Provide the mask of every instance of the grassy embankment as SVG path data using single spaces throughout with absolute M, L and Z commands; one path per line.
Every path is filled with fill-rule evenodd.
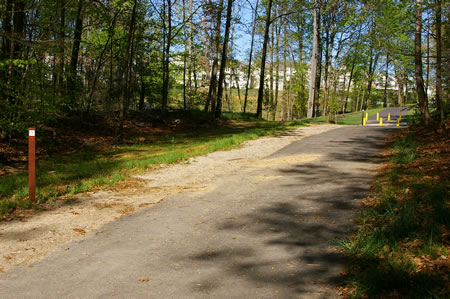
M 306 120 L 287 122 L 282 127 L 278 122 L 262 121 L 255 118 L 253 114 L 231 113 L 223 113 L 223 119 L 229 121 L 231 125 L 203 128 L 194 133 L 176 132 L 154 141 L 137 144 L 116 146 L 106 151 L 94 148 L 85 148 L 75 153 L 38 161 L 37 168 L 37 202 L 42 203 L 66 195 L 72 195 L 95 189 L 111 187 L 133 175 L 151 168 L 157 167 L 161 164 L 169 164 L 184 161 L 191 157 L 202 155 L 219 150 L 229 150 L 240 146 L 242 142 L 262 136 L 274 134 L 311 123 L 323 123 L 327 120 L 322 117 Z M 28 179 L 26 170 L 18 173 L 6 176 L 0 177 L 0 217 L 15 211 L 32 207 L 31 203 L 28 199 Z M 342 119 L 342 123 L 349 124 L 359 124 L 359 113 L 345 115 Z M 371 113 L 376 113 L 374 109 Z
M 72 195 L 95 189 L 110 187 L 131 176 L 147 169 L 156 168 L 163 164 L 169 164 L 184 161 L 191 157 L 202 155 L 219 150 L 229 150 L 240 146 L 244 141 L 279 132 L 305 124 L 301 122 L 281 127 L 279 123 L 257 120 L 253 116 L 233 113 L 225 113 L 223 118 L 229 120 L 226 125 L 200 128 L 195 132 L 173 132 L 169 135 L 159 138 L 155 141 L 145 141 L 141 144 L 121 145 L 112 147 L 107 150 L 92 148 L 84 148 L 75 153 L 37 161 L 37 202 L 42 203 L 52 200 L 64 195 Z M 15 211 L 32 207 L 31 203 L 28 199 L 28 179 L 26 170 L 0 178 L 0 217 Z
M 351 239 L 340 241 L 340 247 L 350 258 L 349 270 L 345 275 L 347 285 L 341 288 L 342 295 L 352 298 L 448 298 L 450 291 L 449 275 L 450 271 L 450 226 L 449 175 L 450 159 L 448 151 L 449 146 L 448 135 L 421 128 L 412 128 L 400 133 L 393 139 L 384 164 L 377 177 L 373 187 L 373 195 L 363 201 L 363 209 L 356 223 L 358 229 Z

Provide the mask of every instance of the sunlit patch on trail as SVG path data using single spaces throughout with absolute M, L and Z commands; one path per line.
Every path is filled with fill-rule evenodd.
M 269 159 L 265 159 L 258 162 L 253 166 L 263 168 L 268 168 L 284 164 L 306 163 L 309 162 L 314 161 L 322 157 L 322 155 L 316 154 L 302 154 L 300 155 L 296 155 L 280 157 Z

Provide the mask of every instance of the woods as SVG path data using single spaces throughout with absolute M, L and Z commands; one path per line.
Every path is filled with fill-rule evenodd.
M 51 127 L 66 116 L 86 117 L 93 114 L 102 116 L 116 123 L 118 142 L 122 141 L 122 130 L 129 111 L 151 110 L 162 117 L 171 109 L 208 111 L 212 118 L 219 118 L 223 110 L 256 114 L 260 118 L 277 120 L 296 119 L 325 115 L 330 120 L 337 114 L 382 106 L 418 104 L 423 123 L 428 124 L 434 120 L 443 124 L 448 111 L 449 51 L 449 6 L 439 0 L 408 2 L 372 0 L 368 1 L 349 1 L 323 0 L 286 2 L 278 0 L 255 1 L 107 0 L 48 1 L 32 0 L 1 0 L 0 121 L 0 138 L 7 141 L 25 134 L 27 127 Z

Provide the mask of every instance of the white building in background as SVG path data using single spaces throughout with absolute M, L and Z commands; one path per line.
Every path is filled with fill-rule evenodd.
M 245 89 L 247 81 L 247 69 L 245 63 L 240 63 L 239 67 L 232 69 L 228 67 L 225 70 L 225 84 L 227 88 L 236 88 Z M 253 68 L 250 78 L 249 87 L 255 89 L 259 87 L 260 72 L 260 68 Z M 346 90 L 348 86 L 348 81 L 350 77 L 350 73 L 347 73 L 339 75 L 337 85 L 338 90 Z M 199 86 L 206 86 L 210 83 L 206 80 L 211 75 L 204 71 L 200 71 L 196 74 Z M 383 73 L 380 73 L 376 81 L 374 81 L 372 87 L 380 91 L 384 90 L 385 86 L 385 77 Z M 388 91 L 397 93 L 399 87 L 396 78 L 392 75 L 388 75 Z M 284 82 L 284 70 L 280 69 L 279 74 L 278 90 L 282 91 L 285 89 Z M 288 67 L 286 69 L 286 81 L 289 82 L 295 73 L 295 69 Z M 270 68 L 266 67 L 266 72 L 265 76 L 266 80 L 266 88 L 269 88 Z M 183 84 L 183 78 L 179 72 L 176 80 L 178 84 Z M 172 61 L 175 65 L 181 68 L 183 67 L 183 61 Z M 430 85 L 427 91 L 430 99 L 434 91 Z M 273 76 L 273 89 L 276 89 L 276 73 Z M 308 69 L 305 74 L 305 79 L 309 82 L 310 74 Z M 354 80 L 350 89 L 351 91 L 354 87 Z M 409 81 L 414 81 L 414 78 L 409 78 Z M 349 98 L 349 102 L 353 99 Z M 321 80 L 324 80 L 323 75 Z
M 225 84 L 227 88 L 236 88 L 239 86 L 240 89 L 245 89 L 247 82 L 247 75 L 246 66 L 242 64 L 237 68 L 233 69 L 229 68 L 230 67 L 225 68 Z M 260 68 L 253 68 L 250 77 L 249 88 L 258 88 L 260 83 Z M 209 74 L 204 71 L 200 71 L 196 73 L 197 81 L 200 86 L 210 84 L 206 81 L 210 74 Z M 280 91 L 284 90 L 283 80 L 284 72 L 283 70 L 279 70 L 279 77 L 278 88 Z M 290 81 L 292 77 L 295 72 L 293 68 L 288 67 L 286 74 L 286 80 Z M 182 74 L 178 73 L 176 80 L 177 84 L 183 84 L 183 79 Z M 183 61 L 173 61 L 173 64 L 181 68 L 184 66 Z M 270 76 L 270 71 L 267 67 L 265 76 L 268 84 Z M 274 70 L 273 78 L 274 82 L 273 85 L 273 89 L 277 88 L 276 87 L 276 70 Z M 193 74 L 191 77 L 194 78 Z

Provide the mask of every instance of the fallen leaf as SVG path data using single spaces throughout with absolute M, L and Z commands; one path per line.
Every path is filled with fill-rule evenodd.
M 84 229 L 78 228 L 74 228 L 73 231 L 80 233 L 82 235 L 86 234 L 86 231 Z
M 144 277 L 137 280 L 140 282 L 148 282 L 150 279 L 148 277 Z

